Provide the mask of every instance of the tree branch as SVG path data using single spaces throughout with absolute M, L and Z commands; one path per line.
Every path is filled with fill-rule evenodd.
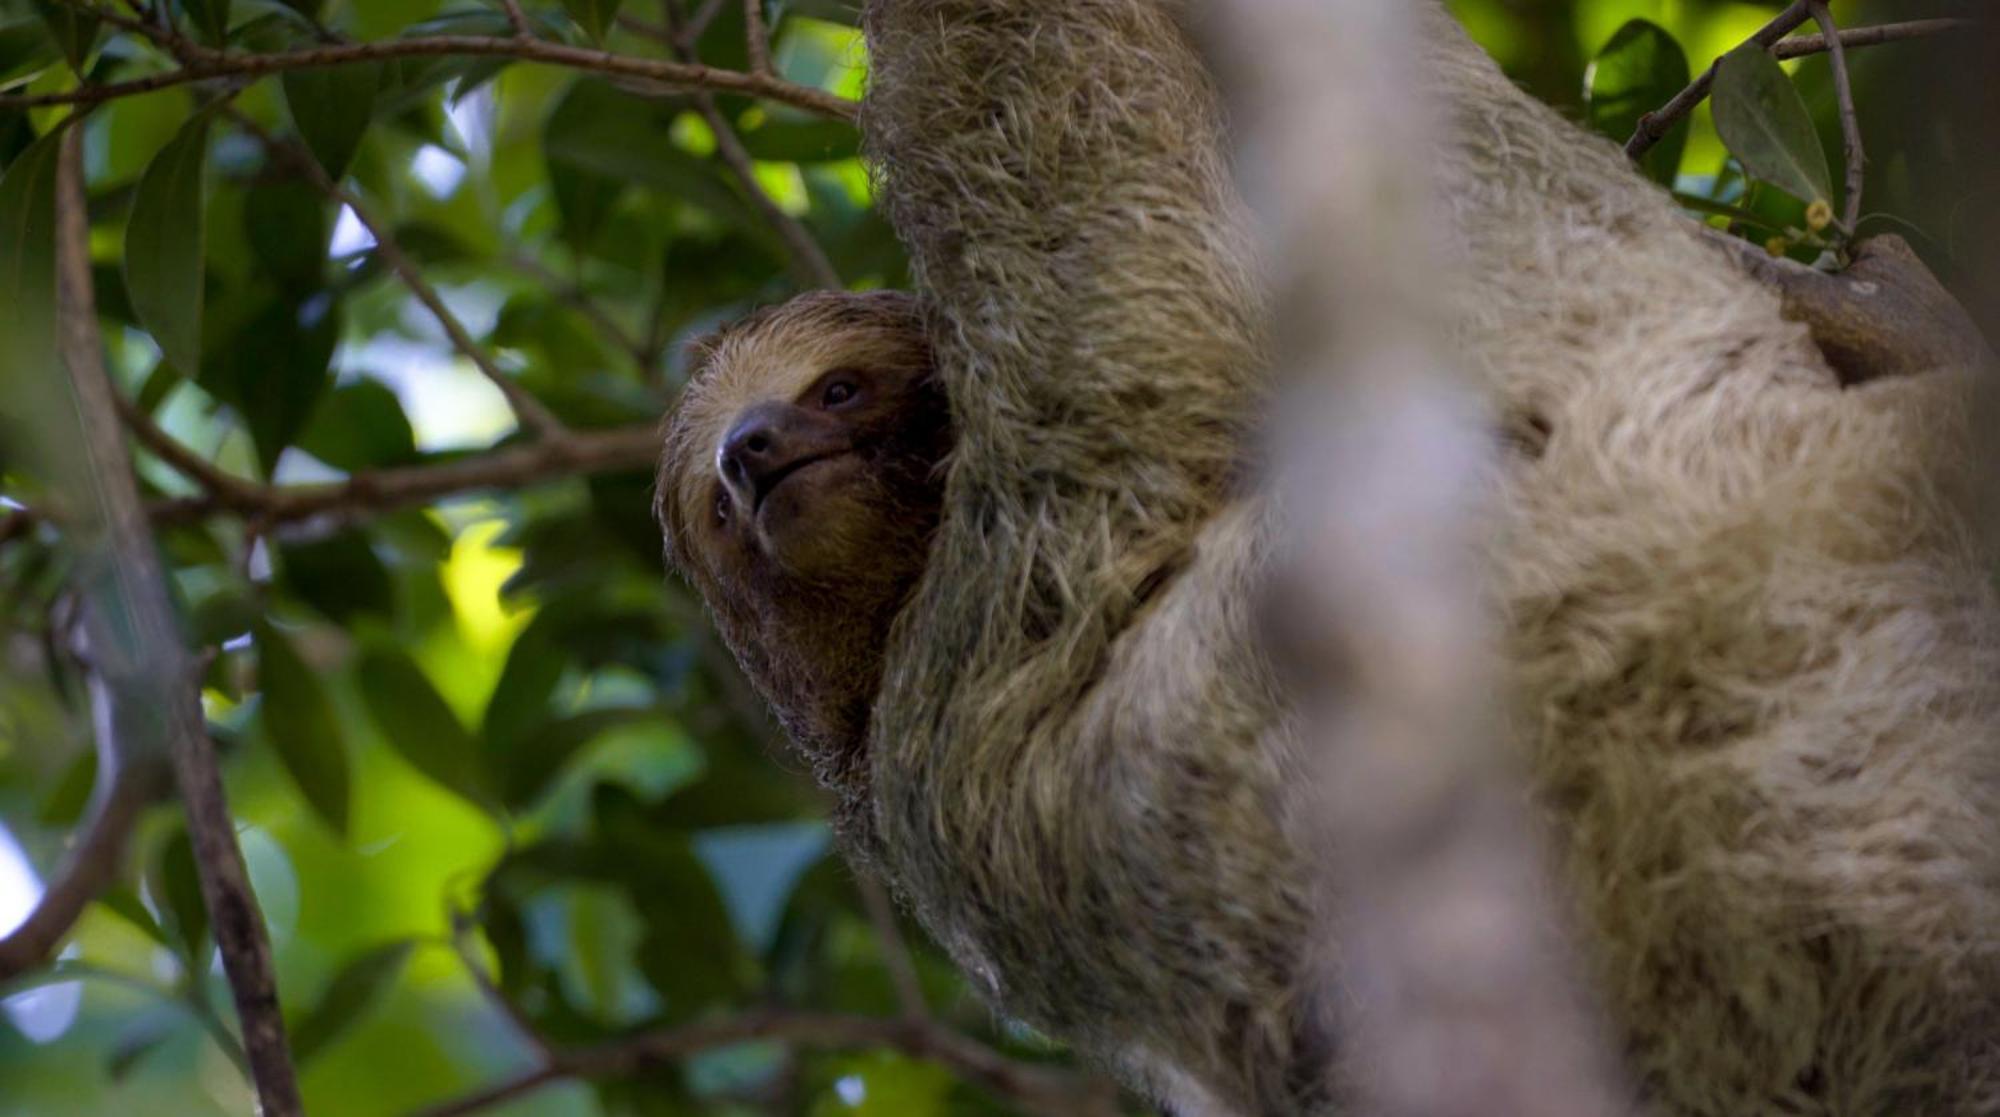
M 346 481 L 295 485 L 272 485 L 249 482 L 224 494 L 214 493 L 156 501 L 145 508 L 153 522 L 166 525 L 196 522 L 218 514 L 231 514 L 272 527 L 324 517 L 351 519 L 366 513 L 380 513 L 482 490 L 513 490 L 574 476 L 649 469 L 658 457 L 660 434 L 653 423 L 599 430 L 569 431 L 557 436 L 435 463 L 352 474 Z M 0 544 L 24 535 L 46 517 L 35 509 L 22 509 L 0 519 Z
M 556 1054 L 537 1069 L 420 1111 L 418 1117 L 461 1117 L 519 1098 L 560 1080 L 618 1078 L 714 1049 L 759 1040 L 826 1049 L 882 1046 L 946 1065 L 961 1076 L 1036 1113 L 1074 1117 L 1088 1113 L 1116 1113 L 1110 1084 L 1069 1072 L 1013 1060 L 973 1040 L 920 1021 L 773 1010 L 685 1026 L 601 1046 Z
M 562 432 L 562 422 L 512 377 L 499 368 L 489 353 L 477 342 L 398 243 L 389 228 L 376 218 L 360 197 L 334 180 L 315 158 L 291 142 L 278 138 L 239 110 L 226 110 L 232 120 L 259 140 L 265 149 L 315 186 L 324 196 L 349 209 L 375 242 L 374 251 L 436 320 L 456 350 L 502 393 L 523 428 L 542 438 Z
M 769 34 L 763 12 L 763 0 L 742 0 L 744 13 L 746 46 L 749 70 L 752 74 L 771 75 L 773 71 L 770 53 Z
M 78 543 L 86 564 L 106 567 L 90 596 L 109 594 L 114 600 L 92 602 L 86 613 L 86 633 L 107 712 L 100 718 L 120 741 L 134 740 L 138 757 L 155 756 L 163 743 L 181 792 L 205 903 L 234 999 L 261 1112 L 268 1117 L 301 1117 L 303 1110 L 286 1042 L 264 925 L 251 890 L 197 695 L 199 667 L 181 643 L 136 485 L 111 382 L 103 364 L 90 265 L 87 205 L 78 130 L 72 129 L 63 140 L 58 168 L 55 210 L 58 345 L 72 388 L 90 474 L 92 533 Z
M 98 777 L 90 810 L 65 863 L 24 923 L 0 940 L 0 985 L 49 961 L 55 949 L 89 905 L 118 874 L 132 832 L 146 808 L 156 801 L 165 787 L 165 772 L 157 759 L 149 763 L 126 763 L 114 727 L 106 721 L 97 726 Z
M 1637 131 L 1625 146 L 1627 156 L 1638 160 L 1710 95 L 1720 59 L 1662 108 L 1641 118 Z M 1772 52 L 1781 61 L 1827 51 L 1831 45 L 1826 35 L 1804 36 L 1789 40 L 1783 38 L 1812 17 L 1812 0 L 1797 0 L 1747 41 Z M 1955 19 L 1934 19 L 1840 31 L 1837 42 L 1846 47 L 1867 47 L 1969 29 L 1971 21 Z
M 711 94 L 700 90 L 692 97 L 697 109 L 715 137 L 718 157 L 723 161 L 755 207 L 785 244 L 801 281 L 811 286 L 836 290 L 845 286 L 823 249 L 806 228 L 776 202 L 757 180 L 753 157 L 744 146 L 733 125 L 720 110 Z M 683 19 L 678 0 L 666 0 L 664 8 L 672 26 L 666 40 L 683 62 L 695 63 L 690 24 Z M 745 0 L 747 10 L 755 10 L 762 0 Z M 760 33 L 761 18 L 752 27 L 753 42 Z
M 579 48 L 544 40 L 491 36 L 451 36 L 447 35 L 332 45 L 287 53 L 255 54 L 201 49 L 177 69 L 126 81 L 89 85 L 56 93 L 0 95 L 0 110 L 65 105 L 90 105 L 191 83 L 231 77 L 255 78 L 286 71 L 415 57 L 456 56 L 504 57 L 612 76 L 644 80 L 678 90 L 707 90 L 762 98 L 830 118 L 853 121 L 858 109 L 853 101 L 771 76 Z
M 1838 27 L 1825 0 L 1813 0 L 1811 10 L 1829 47 L 1839 113 L 1843 131 L 1846 178 L 1842 228 L 1851 237 L 1860 221 L 1865 178 L 1866 156 L 1846 52 Z

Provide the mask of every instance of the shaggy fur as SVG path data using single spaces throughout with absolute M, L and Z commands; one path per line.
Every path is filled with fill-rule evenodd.
M 1465 278 L 1453 296 L 1461 342 L 1516 447 L 1496 478 L 1491 579 L 1506 622 L 1511 708 L 1593 953 L 1598 983 L 1647 1109 L 1686 1116 L 2000 1112 L 2000 878 L 1996 603 L 1961 511 L 1964 375 L 1945 369 L 1844 391 L 1808 337 L 1617 155 L 1520 92 L 1437 9 L 1426 75 L 1452 114 L 1434 164 L 1454 213 Z M 1266 501 L 1237 484 L 1269 386 L 1260 293 L 1245 254 L 1208 77 L 1161 0 L 872 0 L 866 14 L 875 75 L 864 122 L 888 213 L 908 243 L 958 436 L 929 562 L 890 636 L 862 770 L 834 774 L 866 808 L 848 827 L 850 847 L 882 868 L 995 1004 L 1114 1064 L 1183 1113 L 1325 1114 L 1336 1053 L 1306 960 L 1312 872 L 1286 838 L 1287 788 L 1305 777 L 1285 697 L 1262 655 L 1249 609 L 1275 525 Z

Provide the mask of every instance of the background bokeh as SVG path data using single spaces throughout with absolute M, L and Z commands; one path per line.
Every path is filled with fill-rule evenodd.
M 770 1004 L 890 1016 L 899 1010 L 881 933 L 851 873 L 830 853 L 821 798 L 765 721 L 683 587 L 664 580 L 644 470 L 267 533 L 224 516 L 166 530 L 161 543 L 192 640 L 217 654 L 205 692 L 258 897 L 268 918 L 311 1113 L 331 1117 L 401 1115 L 529 1066 L 536 1052 L 470 975 L 485 970 L 546 1040 L 574 1045 Z M 808 279 L 758 201 L 716 157 L 717 136 L 691 101 L 537 65 L 449 57 L 377 72 L 347 180 L 478 339 L 551 410 L 577 429 L 651 423 L 672 401 L 685 339 Z M 123 234 L 142 172 L 190 119 L 195 99 L 182 87 L 105 105 L 84 132 L 100 299 L 114 376 L 165 431 L 236 474 L 291 483 L 451 458 L 511 436 L 508 406 L 399 283 L 354 215 L 288 175 L 251 134 L 218 121 L 210 140 L 201 367 L 173 369 L 133 314 L 121 276 Z M 235 1117 L 253 1108 L 227 1039 L 228 997 L 192 893 L 186 839 L 173 809 L 160 808 L 142 826 L 124 884 L 87 914 L 55 970 L 0 992 L 0 1117 Z M 0 547 L 0 930 L 28 910 L 82 808 L 93 755 L 76 672 L 57 651 L 67 572 L 58 540 L 42 532 Z M 750 1042 L 615 1083 L 565 1082 L 490 1112 L 518 1117 L 772 1113 L 909 1115 L 1007 1112 L 1005 1104 L 939 1066 L 884 1049 L 807 1055 Z M 846 285 L 903 285 L 899 246 L 874 210 L 851 128 L 742 98 L 716 101 L 754 160 L 758 191 L 811 234 Z M 1680 0 L 1453 0 L 1470 29 L 1523 84 L 1579 118 L 1590 59 L 1632 17 L 1664 25 L 1700 66 L 1742 40 L 1781 5 Z M 1934 117 L 1910 127 L 1909 106 L 1943 95 L 1924 45 L 1856 55 L 1872 150 L 1870 222 L 1906 233 L 1948 277 L 1957 274 L 1969 180 L 1955 169 L 1969 140 Z M 429 29 L 497 33 L 498 9 L 449 7 L 440 0 L 235 0 L 238 33 L 383 38 Z M 775 67 L 788 80 L 854 97 L 865 84 L 866 56 L 843 5 L 773 2 Z M 913 925 L 903 925 L 929 1005 L 951 1026 L 1027 1061 L 1063 1061 L 1062 1051 L 989 1015 Z M 45 92 L 76 81 L 52 54 L 39 3 L 0 0 L 0 83 Z M 1684 190 L 1711 194 L 1727 158 L 1703 109 L 1679 169 Z M 240 92 L 236 107 L 268 130 L 288 132 L 300 101 L 268 78 Z M 664 57 L 655 5 L 633 0 L 607 44 L 626 53 Z M 743 67 L 741 14 L 730 4 L 697 46 L 710 64 Z M 0 164 L 49 127 L 54 110 L 0 114 Z M 130 36 L 104 36 L 96 66 L 143 72 L 165 64 Z M 1792 67 L 1837 157 L 1824 62 Z M 1909 17 L 1953 5 L 1840 3 L 1843 21 Z M 195 491 L 161 460 L 142 454 L 138 469 L 156 496 Z M 33 502 L 34 484 L 0 446 L 0 499 Z M 574 35 L 554 4 L 529 8 Z

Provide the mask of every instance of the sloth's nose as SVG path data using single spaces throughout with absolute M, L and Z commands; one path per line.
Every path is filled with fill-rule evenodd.
M 718 466 L 724 480 L 742 501 L 754 506 L 781 480 L 800 467 L 846 449 L 843 432 L 796 407 L 772 401 L 747 408 L 730 427 L 718 452 Z

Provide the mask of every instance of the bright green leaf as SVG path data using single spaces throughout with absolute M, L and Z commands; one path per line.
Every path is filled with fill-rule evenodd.
M 1720 61 L 1713 93 L 1715 122 L 1721 138 L 1751 174 L 1807 202 L 1832 199 L 1831 174 L 1827 158 L 1805 103 L 1779 63 L 1763 50 L 1751 44 L 1731 52 Z
M 140 322 L 155 339 L 169 363 L 186 372 L 200 367 L 204 282 L 204 176 L 209 118 L 203 114 L 193 119 L 157 155 L 139 180 L 126 237 L 124 273 L 128 295 Z
M 359 63 L 325 68 L 288 71 L 281 76 L 285 96 L 294 121 L 310 149 L 327 173 L 336 180 L 343 176 L 371 122 L 379 83 L 379 69 L 373 64 Z
M 1642 117 L 1661 108 L 1690 83 L 1691 77 L 1687 55 L 1673 35 L 1650 21 L 1635 18 L 1621 27 L 1592 62 L 1586 74 L 1587 119 L 1593 130 L 1622 143 L 1637 131 Z M 1670 187 L 1674 182 L 1688 139 L 1688 129 L 1676 126 L 1645 155 L 1642 165 L 1650 177 Z
M 300 656 L 289 640 L 275 627 L 263 623 L 255 632 L 259 653 L 259 681 L 263 696 L 260 715 L 266 736 L 308 804 L 327 826 L 343 838 L 347 833 L 350 811 L 350 776 L 349 763 L 336 712 L 317 674 Z
M 317 1001 L 299 1017 L 290 1030 L 293 1056 L 300 1063 L 308 1062 L 349 1028 L 393 986 L 413 951 L 415 944 L 407 940 L 399 940 L 375 948 L 350 959 L 331 980 Z
M 390 745 L 413 767 L 478 806 L 488 801 L 480 772 L 477 742 L 445 702 L 422 669 L 401 650 L 386 646 L 374 646 L 365 651 L 357 668 L 357 679 L 366 707 Z

